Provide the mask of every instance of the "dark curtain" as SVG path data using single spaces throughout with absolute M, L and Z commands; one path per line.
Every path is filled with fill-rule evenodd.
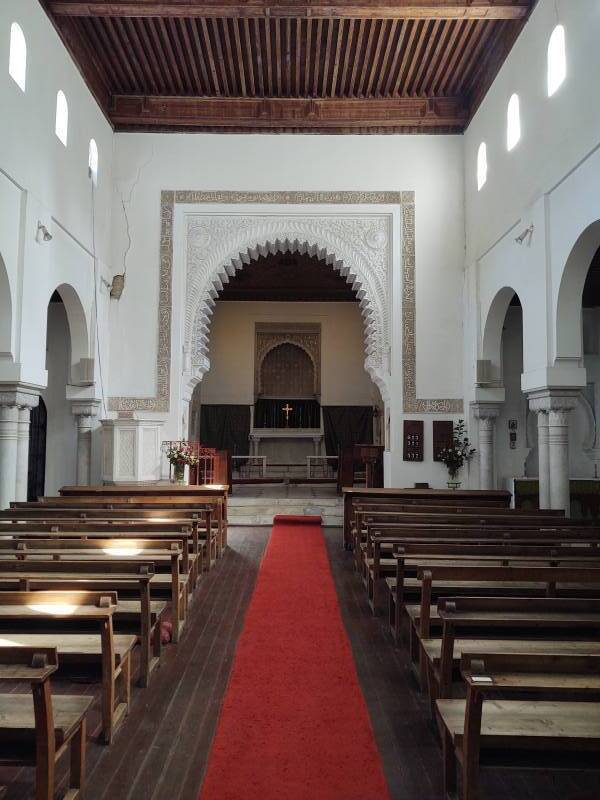
M 309 428 L 316 429 L 320 428 L 320 404 L 314 399 L 273 399 L 261 398 L 256 401 L 254 416 L 254 427 L 259 428 Z M 281 409 L 285 406 L 291 407 L 287 424 L 285 412 Z
M 200 410 L 200 441 L 203 446 L 215 448 L 219 450 L 227 450 L 232 455 L 245 455 L 249 454 L 250 408 L 246 405 L 203 405 Z
M 340 449 L 357 444 L 373 444 L 373 409 L 369 406 L 322 406 L 326 454 L 333 456 L 339 454 Z

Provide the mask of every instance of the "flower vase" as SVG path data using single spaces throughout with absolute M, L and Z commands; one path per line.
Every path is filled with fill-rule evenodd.
M 185 464 L 174 464 L 173 467 L 174 483 L 181 485 L 185 484 Z
M 457 480 L 457 475 L 449 475 L 450 480 L 447 483 L 447 487 L 452 490 L 456 490 L 460 488 L 461 484 L 461 480 Z

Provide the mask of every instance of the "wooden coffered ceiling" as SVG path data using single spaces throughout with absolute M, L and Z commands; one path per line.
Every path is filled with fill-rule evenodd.
M 388 132 L 462 132 L 481 100 L 526 21 L 536 0 L 349 0 L 327 3 L 316 0 L 170 0 L 136 0 L 105 2 L 101 0 L 40 0 L 104 112 L 117 130 L 167 130 L 361 133 Z

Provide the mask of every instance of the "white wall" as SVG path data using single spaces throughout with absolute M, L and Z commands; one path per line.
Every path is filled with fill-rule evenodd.
M 543 195 L 550 192 L 600 144 L 600 108 L 597 79 L 600 69 L 600 50 L 597 45 L 600 26 L 600 4 L 595 0 L 561 0 L 539 0 L 532 15 L 464 136 L 466 188 L 467 260 L 478 258 L 500 238 Z M 547 97 L 546 57 L 549 38 L 558 21 L 566 27 L 567 79 L 552 98 Z M 506 113 L 508 101 L 513 92 L 519 93 L 521 106 L 522 139 L 512 152 L 506 152 Z M 487 183 L 481 192 L 477 192 L 476 177 L 477 150 L 481 141 L 487 142 L 489 171 Z
M 528 474 L 537 474 L 537 434 L 534 415 L 526 414 L 525 392 L 548 388 L 580 388 L 585 396 L 570 417 L 570 469 L 573 477 L 591 476 L 594 468 L 588 451 L 594 442 L 595 362 L 591 356 L 584 359 L 580 294 L 593 253 L 600 243 L 600 193 L 600 110 L 596 77 L 600 69 L 597 33 L 600 28 L 600 5 L 594 0 L 557 3 L 553 0 L 539 0 L 526 26 L 464 136 L 467 266 L 465 286 L 465 313 L 469 334 L 465 338 L 465 397 L 472 400 L 501 399 L 502 389 L 475 388 L 476 359 L 492 359 L 496 379 L 503 379 L 506 399 L 497 427 L 499 483 L 523 472 L 523 458 L 531 447 L 527 461 Z M 547 97 L 547 48 L 553 30 L 559 22 L 566 28 L 567 78 L 554 96 Z M 510 319 L 506 320 L 508 338 L 501 344 L 500 334 L 504 320 L 500 298 L 509 295 L 506 286 L 517 292 L 523 307 L 523 362 L 520 366 L 520 345 Z M 512 152 L 506 151 L 506 110 L 512 92 L 520 96 L 522 139 Z M 476 184 L 477 151 L 482 140 L 488 145 L 488 181 L 479 193 Z M 507 419 L 519 418 L 519 449 L 508 451 Z M 534 231 L 520 245 L 515 239 L 531 225 Z M 504 353 L 504 375 L 497 369 Z M 524 427 L 528 441 L 521 441 Z M 487 346 L 494 339 L 497 349 Z
M 119 304 L 113 304 L 111 334 L 115 348 L 111 362 L 111 394 L 131 394 L 135 385 L 143 396 L 155 390 L 156 312 L 158 281 L 160 191 L 164 189 L 293 190 L 416 190 L 416 246 L 417 272 L 418 394 L 429 397 L 452 397 L 460 395 L 462 370 L 460 346 L 448 350 L 448 342 L 461 340 L 461 302 L 464 241 L 462 153 L 462 137 L 428 136 L 349 136 L 116 134 L 115 179 L 119 191 L 127 197 L 133 188 L 128 217 L 133 242 L 128 256 L 127 288 Z M 117 193 L 113 215 L 114 242 L 113 263 L 122 263 L 127 243 L 125 224 Z
M 38 0 L 2 0 L 0 8 L 0 256 L 8 274 L 12 315 L 9 346 L 0 345 L 0 384 L 22 383 L 41 388 L 46 387 L 46 329 L 48 302 L 55 288 L 65 284 L 72 288 L 65 300 L 71 331 L 73 359 L 95 358 L 95 386 L 82 386 L 77 362 L 70 374 L 71 385 L 62 395 L 73 397 L 100 397 L 102 393 L 99 376 L 98 349 L 102 354 L 103 366 L 108 373 L 109 340 L 107 330 L 108 293 L 101 279 L 110 281 L 112 274 L 110 263 L 113 139 L 112 129 L 91 95 Z M 21 25 L 27 44 L 26 91 L 22 91 L 8 74 L 10 31 L 13 21 Z M 62 88 L 69 105 L 68 147 L 64 147 L 55 134 L 56 93 Z M 92 182 L 88 175 L 88 151 L 90 138 L 96 139 L 99 152 L 99 174 L 93 202 Z M 52 242 L 36 243 L 38 221 L 45 225 L 53 237 Z M 94 287 L 96 285 L 100 337 L 96 337 Z M 94 245 L 97 253 L 97 283 L 94 279 Z M 92 206 L 96 223 L 92 226 Z
M 211 369 L 204 377 L 201 386 L 202 403 L 254 404 L 254 374 L 255 322 L 317 323 L 321 324 L 321 405 L 372 405 L 377 397 L 377 391 L 363 367 L 364 361 L 363 323 L 357 304 L 350 303 L 284 302 L 255 302 L 219 301 L 216 306 L 211 327 L 210 353 Z
M 39 3 L 34 0 L 6 0 L 0 6 L 0 103 L 3 115 L 0 130 L 0 252 L 7 268 L 11 286 L 13 315 L 11 356 L 16 365 L 11 371 L 5 358 L 0 380 L 19 380 L 43 386 L 45 382 L 45 331 L 47 303 L 54 289 L 64 282 L 74 287 L 84 308 L 90 339 L 90 356 L 94 355 L 92 312 L 94 289 L 93 268 L 92 183 L 88 175 L 88 150 L 90 138 L 96 138 L 100 155 L 100 167 L 95 199 L 95 242 L 100 274 L 110 277 L 108 266 L 112 183 L 112 130 L 90 94 Z M 26 92 L 22 91 L 8 74 L 10 31 L 13 20 L 22 27 L 27 43 L 27 73 Z M 59 88 L 64 91 L 69 105 L 68 147 L 64 147 L 54 133 L 56 94 Z M 54 237 L 52 242 L 38 244 L 35 240 L 38 221 L 43 222 Z M 107 292 L 100 290 L 99 303 L 105 302 Z

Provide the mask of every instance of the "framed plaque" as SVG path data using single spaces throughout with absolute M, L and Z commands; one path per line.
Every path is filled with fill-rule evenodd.
M 439 455 L 440 451 L 451 446 L 453 442 L 453 437 L 454 423 L 451 421 L 433 421 L 433 460 L 439 462 L 440 460 Z

